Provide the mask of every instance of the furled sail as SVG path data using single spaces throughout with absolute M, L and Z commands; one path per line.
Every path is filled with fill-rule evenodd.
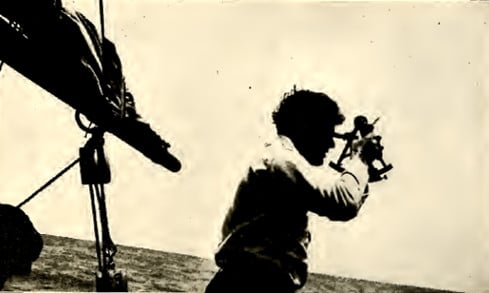
M 176 173 L 181 167 L 180 161 L 168 152 L 170 144 L 163 140 L 137 113 L 133 96 L 126 87 L 121 62 L 114 43 L 104 37 L 99 35 L 94 24 L 80 12 L 70 11 L 62 6 L 60 0 L 1 0 L 0 5 L 0 59 L 11 67 L 85 116 L 99 127 L 113 134 L 156 163 Z

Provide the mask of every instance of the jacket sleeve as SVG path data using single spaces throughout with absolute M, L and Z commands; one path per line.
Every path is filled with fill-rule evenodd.
M 368 175 L 367 166 L 361 162 L 359 158 L 354 158 L 345 163 L 345 171 L 334 180 L 330 181 L 323 178 L 314 181 L 309 175 L 307 171 L 297 169 L 294 181 L 298 184 L 303 185 L 306 194 L 300 195 L 306 206 L 307 210 L 317 214 L 328 218 L 333 221 L 347 221 L 355 217 L 368 195 Z

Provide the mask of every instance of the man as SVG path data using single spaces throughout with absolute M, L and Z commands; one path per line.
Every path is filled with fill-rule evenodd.
M 40 255 L 43 248 L 43 240 L 41 235 L 36 229 L 27 215 L 19 208 L 6 204 L 0 204 L 0 289 L 2 289 L 6 281 L 13 276 L 25 276 L 31 273 L 32 264 Z
M 325 94 L 304 90 L 295 91 L 285 95 L 278 108 L 272 115 L 278 136 L 275 142 L 267 145 L 265 153 L 259 160 L 251 165 L 238 187 L 233 204 L 227 213 L 222 228 L 222 240 L 215 256 L 215 260 L 220 269 L 207 286 L 206 293 L 219 292 L 294 292 L 304 286 L 307 278 L 307 247 L 311 238 L 308 228 L 308 212 L 312 212 L 335 221 L 347 221 L 355 217 L 367 196 L 368 173 L 367 168 L 369 155 L 363 152 L 362 147 L 369 137 L 355 142 L 352 156 L 345 164 L 346 169 L 335 182 L 318 182 L 312 174 L 314 167 L 322 165 L 326 154 L 334 145 L 335 127 L 344 121 L 344 117 L 340 112 L 338 104 Z

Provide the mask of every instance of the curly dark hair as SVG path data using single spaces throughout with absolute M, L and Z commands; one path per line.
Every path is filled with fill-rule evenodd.
M 277 109 L 273 112 L 272 117 L 278 134 L 287 136 L 295 134 L 299 131 L 299 124 L 307 125 L 309 131 L 321 130 L 325 125 L 335 126 L 344 122 L 345 118 L 341 112 L 337 103 L 324 93 L 309 91 L 311 90 L 296 90 L 294 86 L 294 90 L 285 94 Z

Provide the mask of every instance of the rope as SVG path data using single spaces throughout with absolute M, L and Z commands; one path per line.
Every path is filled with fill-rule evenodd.
M 42 186 L 39 188 L 32 194 L 23 201 L 16 206 L 20 208 L 31 200 L 42 191 L 50 185 L 59 178 L 70 169 L 79 162 L 80 158 L 77 158 L 53 177 L 49 180 Z
M 90 184 L 89 187 L 91 200 L 92 214 L 94 227 L 94 231 L 96 240 L 95 245 L 96 245 L 96 249 L 98 262 L 98 267 L 100 271 L 103 269 L 102 258 L 100 244 L 99 232 L 98 221 L 96 210 L 96 204 L 95 202 L 97 198 L 95 192 L 96 194 L 96 190 L 94 185 Z

